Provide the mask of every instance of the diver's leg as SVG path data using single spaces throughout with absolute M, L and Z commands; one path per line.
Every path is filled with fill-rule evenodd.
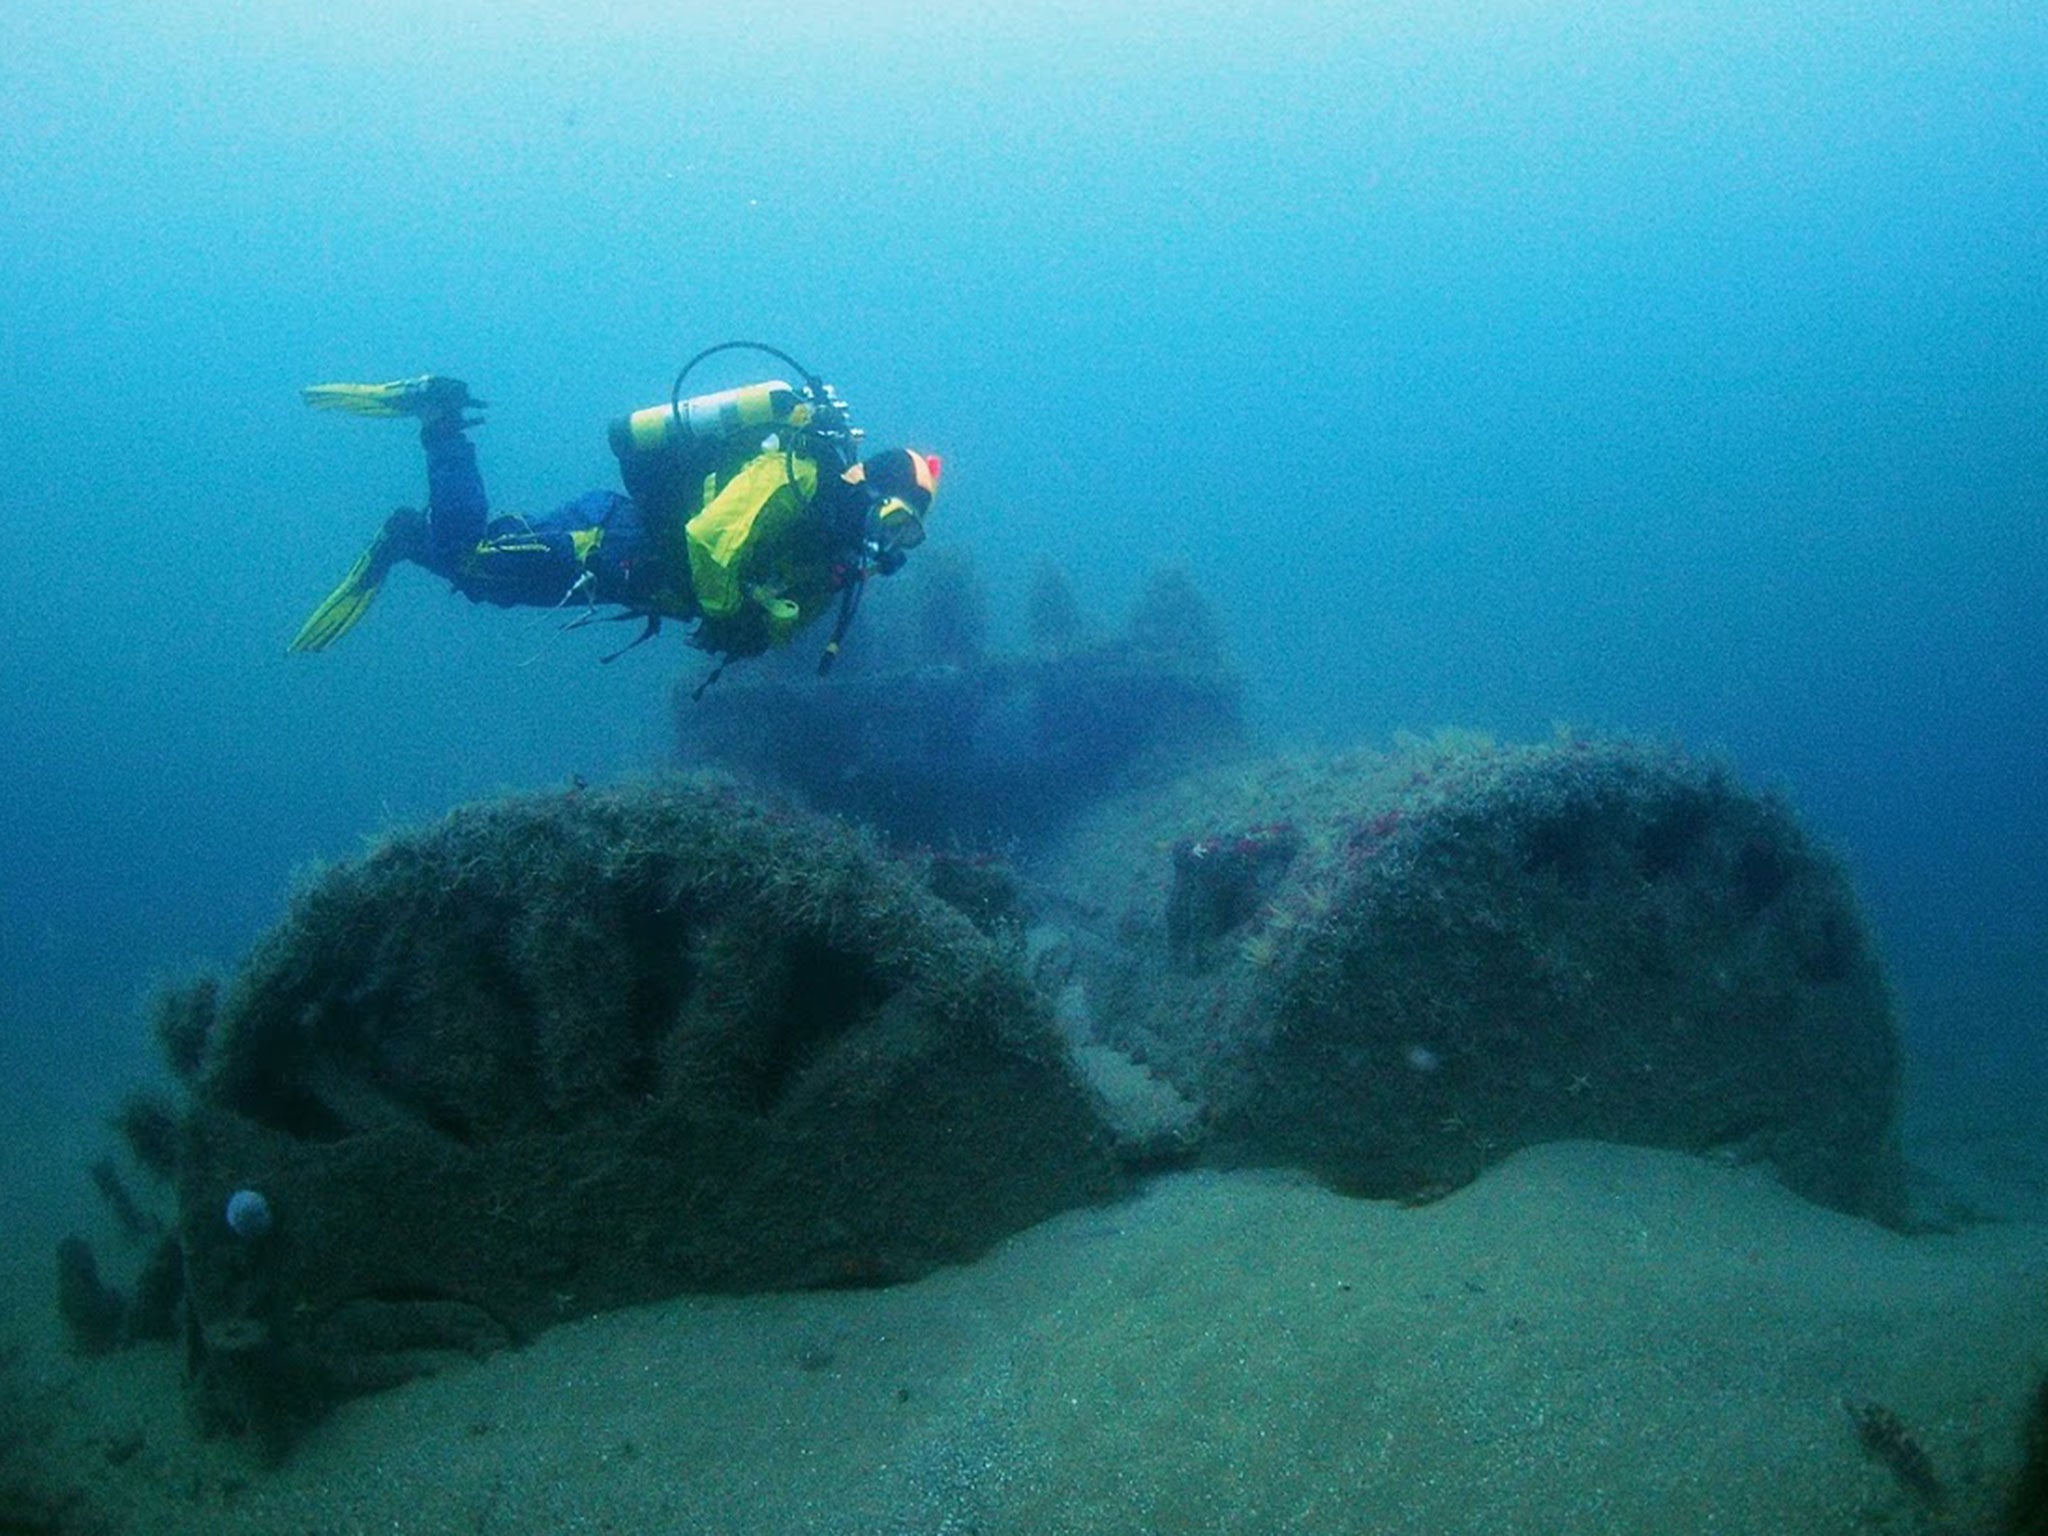
M 459 414 L 424 421 L 419 432 L 428 470 L 427 557 L 423 563 L 450 574 L 484 538 L 488 517 L 488 499 L 477 465 L 475 449 L 466 437 Z
M 608 491 L 593 491 L 538 518 L 502 516 L 490 522 L 482 538 L 465 556 L 455 583 L 473 599 L 504 605 L 559 607 L 572 600 L 606 602 L 622 600 L 604 582 L 611 567 L 601 558 L 611 550 L 617 530 L 611 526 L 615 510 L 627 500 Z M 623 547 L 629 555 L 636 546 L 629 542 Z
M 486 536 L 466 553 L 454 578 L 457 588 L 474 600 L 504 606 L 561 607 L 584 590 L 584 567 L 574 534 L 508 517 L 493 524 Z

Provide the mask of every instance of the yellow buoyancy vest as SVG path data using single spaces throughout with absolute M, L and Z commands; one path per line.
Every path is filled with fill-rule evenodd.
M 785 595 L 767 585 L 776 575 L 771 546 L 794 519 L 802 516 L 816 492 L 818 468 L 814 460 L 771 451 L 753 457 L 723 485 L 686 525 L 690 578 L 699 611 L 708 622 L 734 618 L 750 601 L 761 606 L 771 644 L 785 640 L 806 617 Z

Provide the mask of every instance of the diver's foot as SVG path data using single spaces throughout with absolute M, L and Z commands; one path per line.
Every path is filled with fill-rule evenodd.
M 430 547 L 428 518 L 424 512 L 410 507 L 399 507 L 388 516 L 366 556 L 369 565 L 366 573 L 372 583 L 380 582 L 391 567 L 404 560 L 423 564 Z
M 336 410 L 373 418 L 416 418 L 425 426 L 454 426 L 455 430 L 481 424 L 481 418 L 469 420 L 466 413 L 485 409 L 488 403 L 472 397 L 464 380 L 428 374 L 381 383 L 337 383 L 309 386 L 302 390 L 302 399 L 313 409 Z
M 392 566 L 404 560 L 421 562 L 430 549 L 427 515 L 413 508 L 400 508 L 388 517 L 378 535 L 339 584 L 311 614 L 287 649 L 296 653 L 323 651 L 356 625 L 371 606 Z

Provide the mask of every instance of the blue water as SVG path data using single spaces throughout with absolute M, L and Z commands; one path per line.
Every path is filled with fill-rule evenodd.
M 1224 617 L 1269 738 L 1347 743 L 1450 722 L 1523 738 L 1561 721 L 1725 748 L 1752 782 L 1781 786 L 1857 871 L 1917 1030 L 2026 1031 L 2048 1012 L 2048 622 L 2048 11 L 1990 0 L 1736 4 L 982 4 L 975 7 L 351 4 L 13 3 L 0 12 L 0 532 L 6 792 L 0 803 L 0 1075 L 18 1096 L 0 1166 L 12 1193 L 75 1177 L 32 1137 L 93 1115 L 152 1064 L 138 1006 L 158 978 L 237 956 L 279 911 L 296 868 L 481 793 L 621 773 L 662 756 L 669 683 L 702 661 L 671 638 L 599 667 L 612 636 L 558 635 L 544 616 L 483 611 L 402 570 L 363 627 L 326 656 L 286 656 L 283 645 L 393 506 L 420 496 L 410 433 L 303 410 L 300 384 L 441 370 L 495 402 L 478 442 L 498 506 L 536 511 L 612 478 L 604 421 L 661 398 L 689 352 L 732 335 L 779 341 L 836 382 L 878 443 L 911 441 L 948 461 L 933 540 L 967 548 L 1001 597 L 1042 553 L 1068 565 L 1089 604 L 1113 613 L 1153 562 L 1184 556 Z

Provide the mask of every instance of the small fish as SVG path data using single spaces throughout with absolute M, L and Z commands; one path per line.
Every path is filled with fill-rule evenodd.
M 1941 1506 L 1945 1494 L 1928 1455 L 1892 1410 L 1872 1400 L 1843 1398 L 1842 1405 L 1852 1421 L 1860 1444 L 1867 1454 L 1886 1465 L 1903 1490 L 1928 1510 Z

